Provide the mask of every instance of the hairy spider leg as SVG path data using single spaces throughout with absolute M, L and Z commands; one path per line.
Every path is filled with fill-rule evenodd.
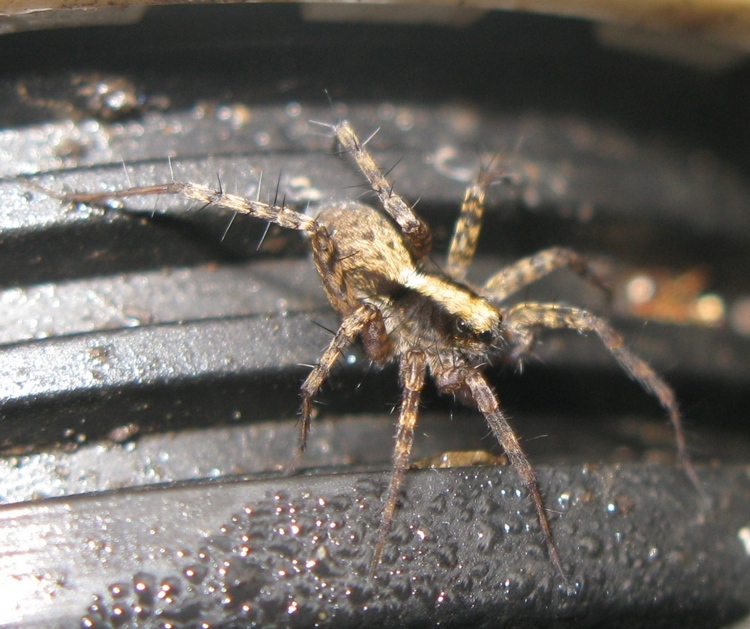
M 402 389 L 402 397 L 394 450 L 392 457 L 392 469 L 381 516 L 378 539 L 371 565 L 371 575 L 374 575 L 380 560 L 386 541 L 387 535 L 393 520 L 397 505 L 399 491 L 403 484 L 405 472 L 408 466 L 413 442 L 414 430 L 418 417 L 420 395 L 425 383 L 427 361 L 424 351 L 413 348 L 402 355 L 399 364 L 399 376 Z
M 571 249 L 562 247 L 551 247 L 519 260 L 503 269 L 487 280 L 481 291 L 482 295 L 493 301 L 499 302 L 518 290 L 560 268 L 567 267 L 609 295 L 611 291 L 605 279 L 593 268 L 585 257 Z M 475 254 L 484 216 L 486 190 L 491 180 L 491 172 L 484 168 L 472 184 L 467 187 L 449 247 L 445 270 L 448 275 L 458 281 L 463 281 Z
M 93 193 L 82 193 L 63 195 L 44 190 L 49 194 L 69 203 L 90 203 L 95 204 L 114 199 L 165 194 L 180 196 L 190 200 L 201 202 L 206 206 L 211 205 L 230 210 L 236 213 L 249 215 L 260 220 L 271 222 L 281 227 L 312 234 L 318 227 L 316 220 L 285 205 L 276 205 L 246 198 L 210 188 L 204 185 L 186 182 L 172 182 L 172 183 L 138 187 L 117 191 Z
M 447 274 L 455 280 L 460 281 L 464 279 L 475 254 L 484 216 L 486 189 L 489 183 L 489 171 L 483 170 L 473 183 L 467 187 L 462 203 L 460 213 L 455 226 L 449 249 L 445 270 Z
M 383 352 L 382 339 L 387 343 L 387 336 L 380 310 L 370 304 L 363 304 L 352 313 L 344 318 L 338 330 L 322 355 L 303 383 L 301 389 L 301 426 L 300 437 L 297 454 L 291 468 L 295 468 L 302 453 L 305 449 L 312 411 L 312 403 L 320 388 L 329 376 L 332 369 L 344 349 L 350 345 L 359 335 L 362 339 L 368 354 L 372 355 L 368 347 L 377 343 L 377 352 Z
M 531 464 L 522 449 L 518 439 L 502 411 L 497 396 L 480 371 L 465 365 L 447 366 L 433 374 L 439 390 L 444 393 L 453 393 L 462 398 L 468 395 L 483 415 L 495 437 L 503 448 L 511 463 L 520 475 L 536 513 L 550 560 L 565 581 L 566 577 L 554 539 L 538 480 Z
M 332 127 L 336 138 L 346 152 L 351 154 L 361 172 L 365 175 L 371 187 L 378 197 L 384 209 L 395 221 L 400 227 L 410 246 L 412 252 L 418 260 L 424 257 L 430 252 L 432 239 L 430 228 L 399 195 L 394 192 L 392 186 L 356 134 L 348 121 L 342 121 Z
M 565 578 L 565 574 L 552 533 L 538 481 L 532 466 L 522 449 L 518 439 L 501 410 L 497 397 L 482 374 L 475 371 L 467 370 L 465 377 L 465 383 L 469 388 L 474 399 L 496 438 L 500 443 L 512 464 L 518 472 L 529 494 L 537 516 L 547 548 L 550 559 L 560 574 Z
M 500 302 L 512 294 L 558 269 L 567 267 L 608 295 L 612 292 L 606 281 L 590 264 L 586 257 L 568 248 L 560 247 L 551 247 L 519 260 L 512 264 L 505 267 L 486 281 L 480 292 L 485 297 L 494 302 Z
M 528 302 L 515 305 L 506 312 L 505 327 L 514 348 L 511 356 L 516 359 L 529 351 L 535 342 L 537 333 L 543 329 L 570 329 L 581 333 L 594 332 L 626 372 L 647 391 L 655 396 L 667 413 L 674 430 L 677 444 L 678 459 L 689 479 L 701 496 L 706 499 L 704 490 L 689 456 L 682 420 L 673 389 L 642 359 L 627 348 L 622 337 L 606 322 L 587 310 L 554 304 Z
M 336 248 L 326 228 L 318 223 L 316 219 L 293 210 L 285 205 L 275 205 L 230 194 L 198 184 L 179 182 L 146 186 L 111 192 L 78 194 L 59 196 L 66 201 L 76 203 L 99 203 L 110 199 L 166 194 L 175 195 L 267 221 L 285 228 L 310 233 L 313 258 L 325 291 L 332 306 L 344 318 L 340 328 L 316 365 L 304 381 L 301 390 L 301 427 L 297 452 L 292 462 L 292 469 L 296 466 L 305 447 L 310 424 L 312 400 L 328 376 L 342 350 L 360 334 L 368 354 L 377 362 L 383 362 L 388 352 L 387 336 L 380 312 L 372 306 L 360 304 L 352 295 L 346 283 L 338 260 Z

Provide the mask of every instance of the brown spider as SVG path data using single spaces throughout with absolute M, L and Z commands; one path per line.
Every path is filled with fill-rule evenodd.
M 62 198 L 75 203 L 97 203 L 115 198 L 145 195 L 174 194 L 309 234 L 313 260 L 331 305 L 344 321 L 301 387 L 301 434 L 296 461 L 305 448 L 314 398 L 345 348 L 359 337 L 369 358 L 378 365 L 398 359 L 402 395 L 390 482 L 386 494 L 372 566 L 377 567 L 397 505 L 398 496 L 409 461 L 421 393 L 429 370 L 439 390 L 479 409 L 525 484 L 532 500 L 552 564 L 564 575 L 535 474 L 481 369 L 500 353 L 516 360 L 531 350 L 539 330 L 564 328 L 597 334 L 625 371 L 656 397 L 668 414 L 675 431 L 679 459 L 694 485 L 701 486 L 688 455 L 681 419 L 673 390 L 649 365 L 625 347 L 621 336 L 604 320 L 583 309 L 556 304 L 527 302 L 507 307 L 498 305 L 510 295 L 562 266 L 570 268 L 591 282 L 603 284 L 584 258 L 566 248 L 549 248 L 500 270 L 481 287 L 473 288 L 463 281 L 477 246 L 489 176 L 485 172 L 467 189 L 451 243 L 445 273 L 427 271 L 421 263 L 430 250 L 431 231 L 391 186 L 348 122 L 343 121 L 331 127 L 344 152 L 350 153 L 379 199 L 386 213 L 353 201 L 325 204 L 314 217 L 281 205 L 243 198 L 193 183 L 176 182 L 102 193 L 68 195 Z

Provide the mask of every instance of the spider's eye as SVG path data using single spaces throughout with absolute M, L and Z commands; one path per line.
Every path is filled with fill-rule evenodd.
M 478 334 L 478 339 L 483 343 L 489 345 L 493 342 L 493 335 L 491 331 L 485 330 Z
M 492 331 L 486 330 L 479 332 L 475 331 L 469 324 L 468 322 L 462 319 L 456 319 L 455 324 L 455 329 L 458 336 L 467 337 L 471 339 L 482 343 L 488 345 L 492 343 L 494 337 Z
M 459 335 L 464 336 L 470 334 L 471 330 L 468 323 L 464 320 L 459 318 L 455 320 L 455 327 L 456 331 Z

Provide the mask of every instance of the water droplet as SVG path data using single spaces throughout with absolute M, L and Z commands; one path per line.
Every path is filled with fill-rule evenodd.
M 634 304 L 643 304 L 653 299 L 656 293 L 657 288 L 654 279 L 647 275 L 637 275 L 630 279 L 626 287 L 626 296 L 629 301 Z
M 290 101 L 285 107 L 285 112 L 287 116 L 291 118 L 295 118 L 299 117 L 302 111 L 302 107 L 299 103 L 295 101 Z
M 571 580 L 573 581 L 562 582 L 558 587 L 558 591 L 564 595 L 569 598 L 576 597 L 583 589 L 583 584 L 581 580 Z
M 444 569 L 450 570 L 455 569 L 458 564 L 458 548 L 453 544 L 442 544 L 439 549 L 434 550 L 433 553 L 436 559 L 438 566 Z
M 405 107 L 397 108 L 395 119 L 396 126 L 402 131 L 408 131 L 412 129 L 415 123 L 415 117 L 414 112 L 410 109 Z
M 480 528 L 477 534 L 477 548 L 480 553 L 488 553 L 495 545 L 498 537 L 494 529 L 486 524 Z
M 108 437 L 111 440 L 117 443 L 121 443 L 131 439 L 139 432 L 139 426 L 135 423 L 130 423 L 125 425 L 114 428 L 109 432 Z
M 570 492 L 564 492 L 558 496 L 558 500 L 557 500 L 559 508 L 563 511 L 567 511 L 570 505 L 571 496 Z
M 130 594 L 130 585 L 125 583 L 113 583 L 108 587 L 110 595 L 114 599 L 118 599 L 126 597 Z
M 535 582 L 526 575 L 516 572 L 511 572 L 502 583 L 503 589 L 508 598 L 523 599 L 527 597 L 533 592 Z
M 377 113 L 381 120 L 386 121 L 392 120 L 395 113 L 395 108 L 392 104 L 388 103 L 384 103 L 378 107 Z
M 698 298 L 694 304 L 694 308 L 696 317 L 699 321 L 707 325 L 718 325 L 723 322 L 726 312 L 726 306 L 724 301 L 721 296 L 715 294 L 709 293 Z
M 589 535 L 585 535 L 578 538 L 578 548 L 587 554 L 590 558 L 596 558 L 602 553 L 603 545 L 601 541 L 595 537 Z
M 148 573 L 140 572 L 134 575 L 133 580 L 133 589 L 139 604 L 145 607 L 149 607 L 153 605 L 156 593 L 156 580 L 154 576 Z
M 161 582 L 159 590 L 159 597 L 171 602 L 176 597 L 180 595 L 182 590 L 181 580 L 176 577 L 167 577 Z
M 118 627 L 130 621 L 132 616 L 131 611 L 123 605 L 114 605 L 112 609 L 110 616 L 110 621 L 112 622 L 113 626 Z
M 431 162 L 437 172 L 455 181 L 465 183 L 470 181 L 476 176 L 477 168 L 476 157 L 465 153 L 459 152 L 458 148 L 452 145 L 445 145 L 438 148 L 431 156 Z

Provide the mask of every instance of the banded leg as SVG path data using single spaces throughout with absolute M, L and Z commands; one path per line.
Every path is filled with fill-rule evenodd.
M 458 281 L 464 279 L 476 251 L 479 236 L 485 207 L 484 203 L 489 174 L 485 171 L 466 190 L 460 212 L 450 244 L 445 271 L 449 276 Z
M 417 420 L 420 395 L 425 383 L 426 367 L 426 356 L 421 350 L 413 349 L 401 355 L 399 367 L 400 379 L 403 393 L 396 437 L 396 443 L 392 458 L 392 471 L 382 513 L 378 539 L 371 566 L 371 575 L 375 572 L 379 563 L 386 540 L 387 534 L 393 520 L 397 504 L 399 491 L 403 483 L 404 473 L 408 466 L 413 440 L 414 430 Z
M 307 437 L 309 430 L 313 399 L 326 379 L 344 349 L 352 343 L 358 334 L 362 334 L 367 337 L 369 328 L 384 329 L 381 312 L 372 305 L 362 305 L 344 319 L 334 337 L 331 341 L 316 365 L 308 375 L 301 387 L 301 423 L 300 440 L 297 454 L 291 467 L 294 468 L 306 446 Z
M 365 147 L 366 142 L 360 142 L 352 127 L 348 121 L 342 121 L 332 128 L 338 141 L 346 152 L 350 153 L 361 171 L 378 197 L 384 209 L 395 221 L 399 226 L 409 242 L 413 254 L 418 258 L 426 256 L 430 252 L 432 238 L 430 228 L 426 225 L 396 192 Z
M 534 343 L 536 334 L 542 329 L 571 329 L 581 333 L 594 332 L 627 373 L 647 391 L 655 396 L 667 413 L 674 430 L 677 446 L 678 458 L 688 477 L 699 493 L 705 498 L 705 493 L 689 456 L 682 420 L 673 389 L 642 359 L 625 347 L 623 338 L 605 321 L 586 310 L 553 304 L 523 303 L 508 309 L 504 324 L 511 335 L 510 341 L 518 348 L 512 353 L 516 357 L 529 351 Z
M 480 292 L 485 297 L 492 301 L 499 302 L 520 289 L 560 268 L 567 267 L 608 294 L 611 292 L 607 283 L 591 266 L 585 257 L 570 249 L 561 247 L 552 247 L 520 260 L 504 268 L 498 273 L 487 280 Z
M 260 220 L 267 221 L 288 229 L 310 233 L 316 232 L 318 225 L 314 218 L 293 210 L 285 205 L 277 205 L 230 194 L 198 184 L 183 182 L 172 182 L 172 183 L 130 188 L 124 190 L 109 192 L 62 195 L 38 186 L 33 186 L 52 196 L 71 203 L 98 204 L 108 200 L 141 196 L 164 195 L 174 195 L 202 203 L 206 206 L 211 205 L 229 210 L 236 213 L 249 215 Z
M 502 446 L 509 459 L 518 472 L 528 492 L 536 512 L 537 517 L 551 561 L 564 579 L 565 575 L 554 540 L 536 475 L 517 438 L 500 408 L 496 396 L 485 379 L 479 372 L 471 370 L 466 373 L 466 382 L 477 405 L 487 421 L 493 433 Z

